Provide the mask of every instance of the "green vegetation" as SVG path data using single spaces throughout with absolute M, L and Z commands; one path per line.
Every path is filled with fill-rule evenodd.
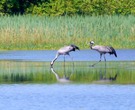
M 130 15 L 128 16 L 76 16 L 68 17 L 70 16 L 49 17 L 41 16 L 23 15 L 25 16 L 1 16 L 0 19 L 1 23 L 0 24 L 0 49 L 5 50 L 15 50 L 30 49 L 28 50 L 37 49 L 57 49 L 61 47 L 61 46 L 68 45 L 72 43 L 76 44 L 77 45 L 82 49 L 88 49 L 89 45 L 88 44 L 90 40 L 94 40 L 97 44 L 107 45 L 111 45 L 115 48 L 135 48 L 135 16 Z
M 106 69 L 105 67 L 105 63 L 103 62 L 102 62 L 94 67 L 90 67 L 88 66 L 94 63 L 92 62 L 75 62 L 75 68 L 72 68 L 72 62 L 66 62 L 66 66 L 64 70 L 63 63 L 64 62 L 56 62 L 54 66 L 54 69 L 59 76 L 62 77 L 65 72 L 66 76 L 70 76 L 70 81 L 71 79 L 72 83 L 103 83 L 102 81 L 104 81 L 104 83 L 124 84 L 135 84 L 135 71 L 134 66 L 135 68 L 135 62 L 107 62 L 106 65 Z M 50 62 L 28 62 L 10 61 L 0 61 L 0 82 L 1 84 L 6 83 L 56 83 L 57 80 L 56 79 L 55 75 L 51 72 L 50 67 Z M 114 77 L 117 73 L 117 77 L 115 81 L 109 82 L 102 79 L 107 79 L 111 77 Z
M 17 14 L 15 15 L 22 14 L 32 14 L 50 16 L 58 16 L 71 15 L 69 16 L 76 15 L 112 15 L 116 14 L 119 15 L 119 14 L 123 15 L 127 15 L 131 14 L 135 15 L 135 0 L 97 0 L 1 0 L 0 3 L 0 15 L 12 15 Z

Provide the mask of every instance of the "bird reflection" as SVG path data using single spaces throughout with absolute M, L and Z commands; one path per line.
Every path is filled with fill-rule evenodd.
M 106 81 L 105 82 L 115 81 L 117 78 L 117 74 L 116 72 L 115 76 L 111 76 L 111 73 L 108 78 L 107 76 L 107 72 L 106 71 L 107 67 L 106 66 L 106 62 L 104 68 L 103 74 L 101 69 L 100 71 L 100 81 L 104 81 L 102 82 Z
M 51 70 L 52 72 L 55 76 L 58 82 L 63 83 L 67 83 L 71 82 L 70 78 L 72 73 L 70 74 L 68 75 L 70 76 L 66 76 L 65 72 L 62 78 L 58 75 L 58 72 L 57 74 L 53 67 L 51 67 Z

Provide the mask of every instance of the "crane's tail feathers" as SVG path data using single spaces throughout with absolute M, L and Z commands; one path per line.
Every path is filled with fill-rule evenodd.
M 75 46 L 76 49 L 80 50 L 79 47 Z
M 109 48 L 113 51 L 109 53 L 112 54 L 114 54 L 116 58 L 117 56 L 115 49 L 112 47 Z
M 74 50 L 76 49 L 80 50 L 79 47 L 73 44 L 70 45 L 75 49 L 72 51 L 76 51 Z

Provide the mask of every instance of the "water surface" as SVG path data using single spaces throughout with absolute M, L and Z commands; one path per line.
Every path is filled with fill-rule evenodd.
M 71 52 L 71 56 L 73 56 L 75 63 L 75 67 L 73 72 L 72 63 L 70 62 L 66 62 L 66 68 L 64 68 L 62 62 L 55 62 L 54 68 L 57 74 L 61 76 L 66 73 L 72 73 L 71 79 L 72 83 L 60 83 L 56 82 L 55 76 L 50 70 L 50 62 L 55 56 L 57 50 L 48 51 L 50 50 L 41 50 L 37 51 L 1 51 L 0 54 L 0 98 L 0 110 L 61 110 L 134 110 L 135 106 L 135 102 L 134 98 L 135 94 L 135 85 L 130 85 L 135 83 L 135 74 L 134 76 L 135 71 L 134 67 L 135 63 L 135 50 L 116 50 L 117 54 L 118 54 L 118 58 L 113 57 L 115 56 L 106 55 L 107 62 L 106 67 L 103 62 L 93 68 L 88 67 L 92 62 L 90 61 L 95 61 L 99 60 L 99 53 L 92 50 L 84 50 L 73 52 Z M 95 81 L 101 81 L 104 76 L 108 77 L 116 75 L 118 73 L 118 77 L 116 81 L 111 83 L 104 83 L 96 84 Z M 61 55 L 58 61 L 63 61 L 63 57 Z M 66 57 L 66 61 L 70 61 L 70 58 Z M 121 83 L 124 84 L 129 84 L 127 85 L 120 85 Z M 15 84 L 9 84 L 13 82 Z M 52 82 L 48 84 L 48 82 Z
M 0 85 L 0 101 L 1 99 L 0 108 L 2 110 L 52 110 L 101 110 L 134 110 L 135 106 L 135 102 L 134 98 L 135 94 L 135 86 L 133 85 L 97 85 L 93 84 L 87 85 L 79 85 L 75 84 L 71 85 L 67 84 L 60 84 L 44 85 L 38 84 L 34 85 L 30 84 L 26 85 L 16 84 L 12 84 L 14 85 Z
M 29 50 L 27 51 L 0 51 L 0 60 L 16 60 L 33 61 L 50 61 L 54 58 L 57 51 L 55 50 Z M 93 50 L 82 50 L 73 52 L 70 53 L 74 60 L 75 61 L 95 61 L 99 60 L 99 55 L 100 57 L 99 53 Z M 122 49 L 124 50 L 120 49 L 122 50 L 116 50 L 118 56 L 117 58 L 112 55 L 110 56 L 108 53 L 106 56 L 107 61 L 135 61 L 135 51 L 134 49 L 130 50 L 132 49 Z M 60 56 L 58 59 L 58 61 L 63 61 L 63 56 Z M 71 60 L 67 55 L 66 60 L 67 61 L 71 61 Z

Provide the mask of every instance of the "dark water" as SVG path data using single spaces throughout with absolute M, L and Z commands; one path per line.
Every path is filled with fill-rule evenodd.
M 28 51 L 0 51 L 0 60 L 16 60 L 33 61 L 50 61 L 55 57 L 56 51 L 57 50 L 34 50 L 30 51 L 30 50 Z M 95 61 L 99 60 L 99 53 L 93 50 L 82 50 L 73 52 L 70 53 L 74 60 L 75 61 Z M 133 50 L 127 49 L 129 50 L 116 50 L 118 56 L 117 58 L 112 55 L 107 54 L 106 57 L 107 61 L 134 61 L 135 59 L 135 50 Z M 58 59 L 58 61 L 63 61 L 63 56 L 60 56 Z M 71 61 L 69 57 L 67 55 L 66 59 L 67 61 Z
M 65 84 L 67 85 L 62 84 L 44 85 L 39 84 L 35 85 L 30 84 L 26 85 L 16 84 L 12 84 L 14 85 L 0 85 L 0 110 L 134 110 L 135 108 L 135 102 L 134 98 L 135 94 L 135 86 L 133 85 L 97 85 L 93 84 L 87 85 L 71 85 Z

